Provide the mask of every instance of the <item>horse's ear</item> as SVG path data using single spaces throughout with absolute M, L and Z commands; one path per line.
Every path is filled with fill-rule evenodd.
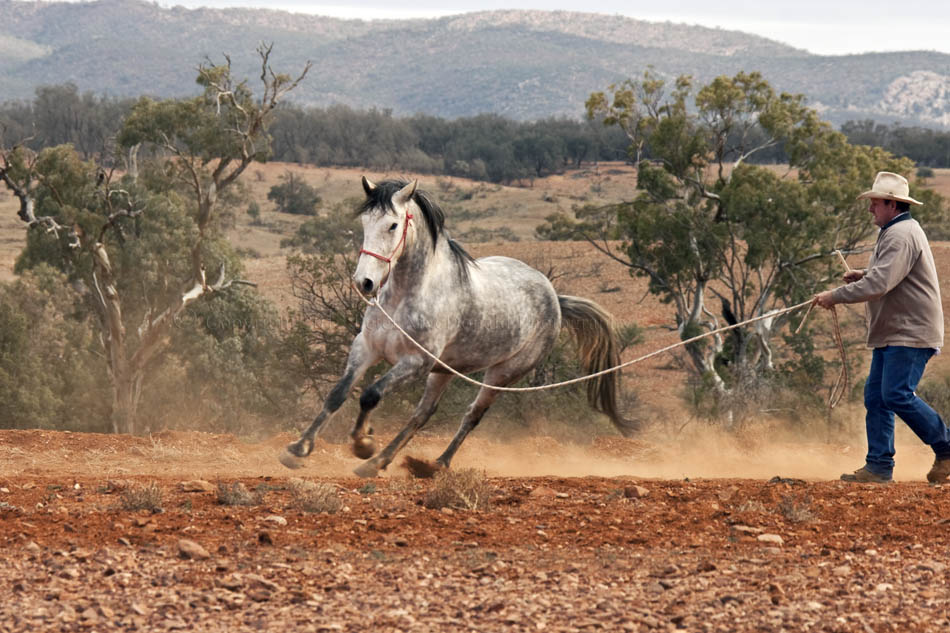
M 414 180 L 398 191 L 392 198 L 393 202 L 401 206 L 409 202 L 415 192 L 417 185 L 417 180 Z
M 364 176 L 362 176 L 362 185 L 367 196 L 367 197 L 371 196 L 374 191 L 376 190 L 377 186 L 371 181 Z

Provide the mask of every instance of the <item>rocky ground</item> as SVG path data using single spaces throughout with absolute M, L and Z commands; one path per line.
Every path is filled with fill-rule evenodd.
M 905 480 L 888 486 L 851 485 L 828 478 L 658 478 L 628 474 L 608 476 L 509 476 L 471 467 L 473 457 L 488 444 L 477 444 L 455 470 L 456 479 L 410 480 L 399 468 L 379 479 L 361 480 L 345 475 L 355 462 L 343 446 L 319 444 L 309 467 L 296 473 L 281 470 L 273 458 L 286 437 L 250 444 L 228 436 L 176 433 L 140 438 L 32 431 L 0 431 L 0 631 L 260 630 L 327 631 L 938 631 L 950 629 L 950 488 Z M 584 450 L 591 466 L 628 463 L 628 472 L 649 472 L 659 453 L 642 442 L 603 438 Z M 527 462 L 541 451 L 556 457 L 548 466 L 555 472 L 562 453 L 548 442 L 518 447 Z

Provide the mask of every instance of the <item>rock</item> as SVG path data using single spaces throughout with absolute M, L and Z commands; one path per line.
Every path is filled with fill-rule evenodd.
M 875 586 L 875 591 L 880 593 L 884 593 L 893 590 L 893 584 L 884 582 L 886 583 L 880 583 Z
M 34 555 L 40 554 L 43 550 L 33 541 L 29 541 L 25 546 L 25 550 Z
M 214 582 L 216 585 L 230 591 L 237 591 L 243 587 L 243 582 L 241 578 L 238 574 L 231 574 Z
M 187 539 L 179 539 L 178 544 L 179 556 L 184 559 L 199 560 L 210 559 L 210 553 L 203 547 L 194 541 Z
M 842 566 L 835 567 L 832 571 L 833 575 L 840 577 L 848 576 L 851 575 L 852 571 L 851 567 L 848 565 L 840 565 Z
M 279 586 L 275 583 L 257 574 L 245 574 L 244 577 L 252 588 L 254 587 L 264 589 L 270 592 L 275 592 L 279 590 Z
M 206 480 L 197 479 L 181 482 L 179 485 L 180 490 L 184 492 L 213 492 L 217 489 L 215 486 Z
M 703 572 L 708 572 L 715 571 L 717 568 L 715 564 L 709 561 L 701 561 L 697 567 L 697 571 L 702 573 Z
M 784 539 L 780 535 L 768 533 L 757 535 L 757 540 L 760 542 L 767 543 L 775 545 L 784 545 Z
M 246 592 L 247 597 L 256 602 L 265 602 L 271 599 L 271 593 L 263 589 L 252 589 Z
M 635 485 L 633 486 L 629 486 L 624 488 L 624 496 L 627 498 L 635 498 L 637 499 L 646 497 L 650 494 L 650 490 L 642 486 Z
M 780 605 L 786 601 L 786 595 L 782 586 L 777 583 L 770 583 L 768 587 L 771 602 L 775 605 Z
M 718 492 L 717 495 L 721 502 L 727 502 L 739 491 L 738 487 L 733 485 Z
M 140 616 L 146 616 L 150 613 L 145 606 L 141 603 L 137 602 L 132 602 L 130 605 L 131 610 Z
M 277 515 L 269 515 L 262 520 L 265 522 L 272 523 L 279 526 L 285 526 L 289 523 L 287 521 L 284 517 Z
M 81 548 L 79 548 L 71 552 L 71 556 L 76 560 L 80 562 L 86 562 L 92 557 L 93 553 L 92 551 Z
M 558 494 L 556 491 L 548 487 L 544 486 L 538 486 L 529 493 L 529 496 L 534 497 L 554 497 Z

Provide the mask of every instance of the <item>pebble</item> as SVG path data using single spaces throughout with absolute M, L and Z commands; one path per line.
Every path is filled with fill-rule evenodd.
M 196 479 L 182 482 L 178 485 L 183 492 L 212 492 L 216 490 L 216 486 L 205 480 Z
M 760 542 L 773 544 L 778 545 L 784 545 L 784 539 L 780 535 L 768 533 L 757 535 L 757 540 Z
M 179 556 L 185 559 L 202 560 L 210 558 L 210 554 L 206 549 L 196 542 L 189 539 L 179 539 L 178 546 Z
M 650 494 L 650 490 L 642 486 L 637 485 L 633 486 L 629 486 L 624 489 L 624 496 L 627 498 L 642 498 L 646 497 Z
M 271 515 L 264 518 L 263 521 L 275 524 L 281 526 L 285 526 L 289 523 L 287 521 L 284 517 L 277 515 Z

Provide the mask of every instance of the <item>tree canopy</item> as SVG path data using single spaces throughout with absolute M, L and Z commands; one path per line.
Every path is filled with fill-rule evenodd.
M 27 244 L 16 265 L 20 273 L 45 267 L 60 271 L 82 308 L 77 317 L 93 324 L 104 353 L 105 367 L 112 389 L 111 430 L 135 433 L 140 405 L 150 400 L 145 387 L 164 381 L 179 380 L 178 391 L 201 393 L 210 375 L 218 375 L 215 388 L 254 408 L 252 394 L 267 398 L 241 384 L 263 385 L 260 370 L 269 360 L 260 348 L 276 334 L 277 316 L 259 298 L 243 289 L 240 260 L 220 231 L 220 215 L 230 189 L 251 162 L 266 159 L 270 148 L 266 127 L 279 99 L 305 77 L 307 68 L 295 79 L 271 70 L 269 47 L 260 47 L 262 90 L 257 99 L 247 85 L 232 78 L 229 63 L 200 65 L 198 75 L 203 94 L 190 99 L 155 101 L 144 97 L 132 107 L 117 137 L 123 169 L 82 159 L 71 144 L 48 147 L 37 152 L 22 144 L 0 152 L 0 178 L 20 202 L 19 215 L 29 229 Z
M 648 71 L 639 81 L 630 80 L 591 95 L 587 102 L 588 116 L 623 130 L 630 142 L 628 153 L 638 169 L 637 195 L 618 205 L 579 208 L 574 216 L 552 216 L 538 231 L 543 238 L 582 236 L 650 282 L 648 289 L 673 307 L 674 324 L 684 339 L 800 303 L 840 276 L 834 251 L 857 252 L 874 229 L 867 216 L 865 204 L 854 200 L 880 169 L 910 174 L 914 165 L 879 148 L 852 145 L 807 107 L 801 95 L 777 94 L 757 72 L 718 78 L 698 89 L 686 75 L 669 84 Z M 748 400 L 749 387 L 768 379 L 776 362 L 821 369 L 821 361 L 790 345 L 779 358 L 772 356 L 771 337 L 784 323 L 801 315 L 785 315 L 742 328 L 729 337 L 715 336 L 710 344 L 695 343 L 687 347 L 694 374 L 724 400 L 736 395 Z M 755 154 L 781 144 L 790 163 L 777 167 L 750 164 Z M 931 193 L 914 192 L 933 201 Z M 934 212 L 939 204 L 926 207 Z

